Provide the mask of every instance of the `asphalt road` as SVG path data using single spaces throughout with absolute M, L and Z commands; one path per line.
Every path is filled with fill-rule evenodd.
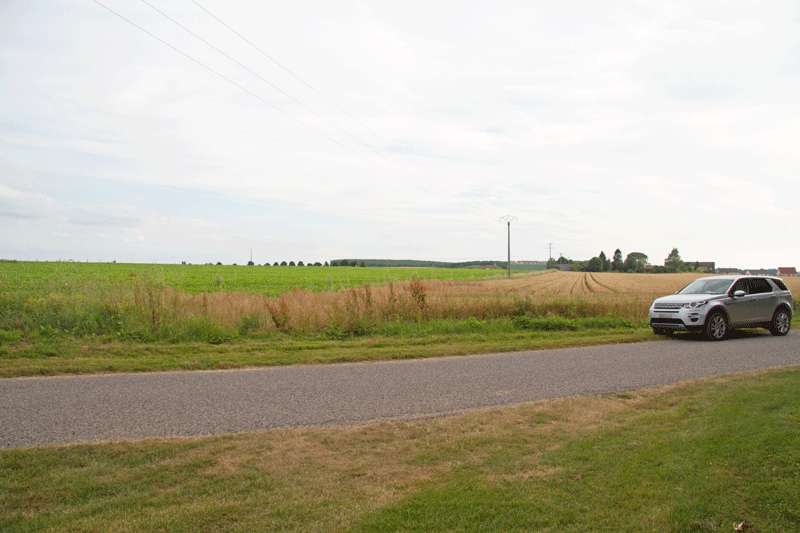
M 800 364 L 800 332 L 793 331 L 785 337 L 746 333 L 719 343 L 685 340 L 401 361 L 196 372 L 181 372 L 8 379 L 0 380 L 0 448 L 154 437 L 206 435 L 296 426 L 361 424 L 373 421 L 430 417 L 551 398 L 621 392 L 729 373 Z

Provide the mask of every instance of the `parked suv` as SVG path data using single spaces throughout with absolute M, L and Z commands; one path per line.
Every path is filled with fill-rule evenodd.
M 665 334 L 675 331 L 688 331 L 702 333 L 710 340 L 722 340 L 733 327 L 764 327 L 777 336 L 786 335 L 789 331 L 792 317 L 793 301 L 792 294 L 780 278 L 761 276 L 713 276 L 697 279 L 673 295 L 656 299 L 650 308 L 649 315 L 650 324 L 656 334 Z

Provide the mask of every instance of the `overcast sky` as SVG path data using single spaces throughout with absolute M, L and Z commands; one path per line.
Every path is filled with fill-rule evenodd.
M 324 1 L 0 0 L 0 259 L 222 263 L 268 262 L 371 258 L 457 261 L 506 259 L 508 227 L 501 217 L 511 214 L 511 260 L 547 260 L 549 253 L 583 261 L 599 254 L 642 252 L 659 265 L 676 246 L 686 261 L 716 261 L 718 267 L 800 267 L 800 8 L 798 1 L 455 2 Z

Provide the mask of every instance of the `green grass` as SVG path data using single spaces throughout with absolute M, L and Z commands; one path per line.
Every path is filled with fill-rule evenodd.
M 0 531 L 16 532 L 113 531 L 117 532 L 294 531 L 345 532 L 439 531 L 680 532 L 733 531 L 733 525 L 743 523 L 745 532 L 800 531 L 800 367 L 714 378 L 660 389 L 597 397 L 546 401 L 428 421 L 383 423 L 357 427 L 291 429 L 227 436 L 0 450 Z
M 317 292 L 338 290 L 370 284 L 384 284 L 388 282 L 409 280 L 416 275 L 421 279 L 460 280 L 478 280 L 499 277 L 498 270 L 467 269 L 356 267 L 284 267 L 264 266 L 145 264 L 50 262 L 0 262 L 0 293 L 45 296 L 52 293 L 69 294 L 88 285 L 104 286 L 142 281 L 170 287 L 191 294 L 222 292 L 252 292 L 274 297 L 299 287 Z
M 430 309 L 425 304 L 425 279 L 443 282 L 483 279 L 496 275 L 486 270 L 334 267 L 254 267 L 187 265 L 138 265 L 59 263 L 22 263 L 0 262 L 0 342 L 8 345 L 16 334 L 31 344 L 41 338 L 69 335 L 76 338 L 100 337 L 141 342 L 202 342 L 218 344 L 242 338 L 251 338 L 279 330 L 287 332 L 318 333 L 327 325 L 356 335 L 372 329 L 375 323 L 400 316 L 418 318 Z M 373 290 L 379 291 L 386 286 L 393 292 L 378 303 L 373 300 Z
M 475 319 L 414 322 L 395 322 L 387 324 L 373 334 L 355 337 L 344 335 L 339 330 L 330 330 L 320 335 L 293 335 L 277 333 L 249 339 L 232 340 L 224 343 L 210 344 L 203 338 L 181 342 L 155 342 L 145 343 L 121 340 L 113 337 L 92 337 L 78 338 L 64 333 L 50 332 L 28 338 L 17 332 L 0 334 L 0 378 L 51 375 L 184 370 L 207 370 L 300 364 L 317 364 L 415 358 L 541 349 L 645 341 L 655 339 L 650 329 L 626 320 L 564 319 L 555 316 L 552 321 L 530 321 L 515 319 L 480 321 Z

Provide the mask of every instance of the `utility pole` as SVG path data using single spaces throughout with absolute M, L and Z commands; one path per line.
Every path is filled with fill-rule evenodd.
M 553 243 L 548 243 L 549 255 L 549 260 L 552 260 L 552 247 Z
M 502 220 L 507 222 L 508 230 L 508 248 L 507 271 L 507 276 L 510 280 L 510 269 L 511 271 L 510 264 L 511 261 L 510 256 L 510 225 L 511 221 L 516 220 L 516 217 L 508 215 L 500 218 Z

